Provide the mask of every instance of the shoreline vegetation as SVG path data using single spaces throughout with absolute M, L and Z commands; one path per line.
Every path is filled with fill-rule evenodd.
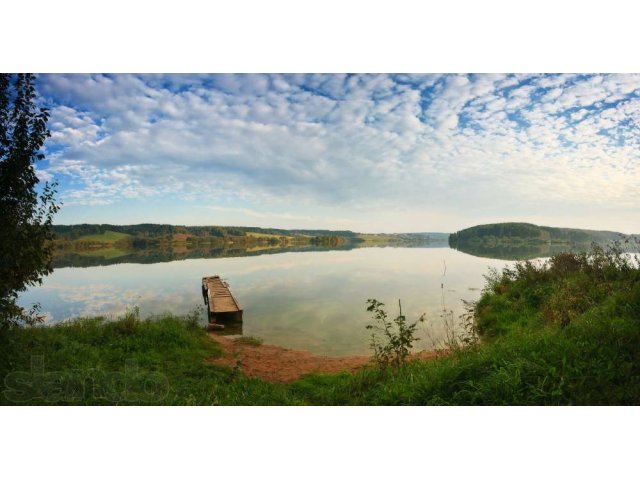
M 638 235 L 625 235 L 619 232 L 540 226 L 532 224 L 519 222 L 506 222 L 493 224 L 479 225 L 451 233 L 448 239 L 448 245 L 452 248 L 476 256 L 509 260 L 523 260 L 544 257 L 549 257 L 555 254 L 568 251 L 581 251 L 588 250 L 592 244 L 605 245 L 618 241 L 638 239 Z
M 334 249 L 349 249 L 374 246 L 446 246 L 448 237 L 446 233 L 380 234 L 366 234 L 347 231 L 266 229 L 255 227 L 225 227 L 215 226 L 197 227 L 151 224 L 128 225 L 124 226 L 104 224 L 98 225 L 83 224 L 79 225 L 57 225 L 53 227 L 55 235 L 53 265 L 57 268 L 72 266 L 84 267 L 125 262 L 140 263 L 151 263 L 184 259 L 188 258 L 245 256 L 293 251 L 312 251 Z
M 551 256 L 560 252 L 586 250 L 594 243 L 603 245 L 626 238 L 636 241 L 640 237 L 636 235 L 627 236 L 616 232 L 547 227 L 524 223 L 498 223 L 471 227 L 451 234 L 438 232 L 379 234 L 371 234 L 348 231 L 314 230 L 291 230 L 254 227 L 180 226 L 155 224 L 121 225 L 100 224 L 54 225 L 53 266 L 57 268 L 72 266 L 83 267 L 108 265 L 118 263 L 152 263 L 197 258 L 231 257 L 303 251 L 342 250 L 371 247 L 449 247 L 474 256 L 510 260 L 523 260 Z
M 218 247 L 251 249 L 259 247 L 266 248 L 308 245 L 317 245 L 338 246 L 346 241 L 353 241 L 349 231 L 334 235 L 323 231 L 289 231 L 269 229 L 255 229 L 251 230 L 241 227 L 185 227 L 169 225 L 142 224 L 129 226 L 109 225 L 88 225 L 54 226 L 56 236 L 55 245 L 57 254 L 68 252 L 78 252 L 87 253 L 114 250 L 125 252 L 139 250 L 179 250 L 213 248 Z
M 59 325 L 9 329 L 2 332 L 0 358 L 4 387 L 2 404 L 84 405 L 143 404 L 182 405 L 611 405 L 633 405 L 640 401 L 640 274 L 638 254 L 630 255 L 617 246 L 604 248 L 594 245 L 589 252 L 555 254 L 547 262 L 520 262 L 501 271 L 490 271 L 480 300 L 469 308 L 473 318 L 463 336 L 449 339 L 445 353 L 429 360 L 413 360 L 397 368 L 367 365 L 353 372 L 313 373 L 287 383 L 275 383 L 244 375 L 242 356 L 231 351 L 232 363 L 223 366 L 215 363 L 226 355 L 222 346 L 211 339 L 194 314 L 184 317 L 168 315 L 140 321 L 135 310 L 113 322 L 101 317 L 65 322 Z M 245 349 L 267 348 L 249 340 L 238 343 Z

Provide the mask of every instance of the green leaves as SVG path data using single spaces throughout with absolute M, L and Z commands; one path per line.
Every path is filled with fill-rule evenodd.
M 12 326 L 28 323 L 36 323 L 41 319 L 32 311 L 26 311 L 16 304 L 18 293 L 33 285 L 41 282 L 42 277 L 52 271 L 51 263 L 53 235 L 52 227 L 53 217 L 60 207 L 55 203 L 56 184 L 45 184 L 40 196 L 36 189 L 39 180 L 34 169 L 34 163 L 45 159 L 41 150 L 50 133 L 46 125 L 49 118 L 49 110 L 36 105 L 35 77 L 31 74 L 0 74 L 0 218 L 2 223 L 0 230 L 0 327 Z
M 380 302 L 375 299 L 367 299 L 367 311 L 372 312 L 375 323 L 366 325 L 367 330 L 373 330 L 370 345 L 374 353 L 374 357 L 379 365 L 383 367 L 391 366 L 397 368 L 406 363 L 406 360 L 409 355 L 414 342 L 420 339 L 415 336 L 415 331 L 418 323 L 424 321 L 424 314 L 415 323 L 408 323 L 405 316 L 402 313 L 401 302 L 398 300 L 399 308 L 399 315 L 391 321 L 388 320 L 388 316 L 384 308 L 384 303 Z

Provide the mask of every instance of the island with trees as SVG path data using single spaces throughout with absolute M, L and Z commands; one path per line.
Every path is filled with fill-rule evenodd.
M 449 237 L 448 243 L 450 247 L 476 256 L 514 260 L 523 260 L 541 257 L 548 257 L 556 253 L 567 251 L 583 251 L 589 248 L 592 244 L 605 245 L 617 242 L 623 242 L 636 237 L 632 235 L 625 235 L 619 232 L 540 226 L 528 223 L 514 222 L 506 222 L 473 226 L 453 233 Z

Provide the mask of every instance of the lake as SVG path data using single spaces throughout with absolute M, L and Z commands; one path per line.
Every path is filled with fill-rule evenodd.
M 182 315 L 203 305 L 200 286 L 202 276 L 219 274 L 227 281 L 244 309 L 244 320 L 240 328 L 232 328 L 222 333 L 258 336 L 266 343 L 331 356 L 369 354 L 369 333 L 365 326 L 371 321 L 365 302 L 370 297 L 386 303 L 390 316 L 398 313 L 398 300 L 401 298 L 403 311 L 411 321 L 426 313 L 427 323 L 420 324 L 417 348 L 429 350 L 445 336 L 443 311 L 452 312 L 455 319 L 464 311 L 463 300 L 469 301 L 478 299 L 489 267 L 501 268 L 511 261 L 477 257 L 448 248 L 371 248 L 346 250 L 305 251 L 222 258 L 198 258 L 145 264 L 127 263 L 88 267 L 61 267 L 44 279 L 43 285 L 31 288 L 21 296 L 20 304 L 40 303 L 49 323 L 75 317 L 95 315 L 116 316 L 135 306 L 139 306 L 142 317 L 170 312 Z

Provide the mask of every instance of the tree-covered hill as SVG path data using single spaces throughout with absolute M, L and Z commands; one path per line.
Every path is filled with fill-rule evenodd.
M 99 235 L 109 232 L 115 232 L 134 236 L 151 237 L 160 237 L 183 234 L 201 237 L 202 236 L 211 237 L 244 236 L 248 233 L 254 233 L 284 236 L 318 236 L 331 235 L 349 238 L 355 237 L 356 233 L 349 231 L 311 230 L 291 230 L 255 227 L 211 226 L 180 226 L 176 225 L 143 223 L 134 225 L 90 224 L 64 225 L 54 225 L 54 232 L 59 239 L 70 240 L 76 240 L 82 237 L 94 235 Z
M 479 246 L 492 247 L 504 245 L 579 244 L 589 244 L 593 242 L 602 244 L 622 239 L 623 234 L 617 232 L 538 226 L 533 224 L 510 222 L 474 226 L 451 234 L 449 238 L 449 245 L 455 248 L 470 246 Z

